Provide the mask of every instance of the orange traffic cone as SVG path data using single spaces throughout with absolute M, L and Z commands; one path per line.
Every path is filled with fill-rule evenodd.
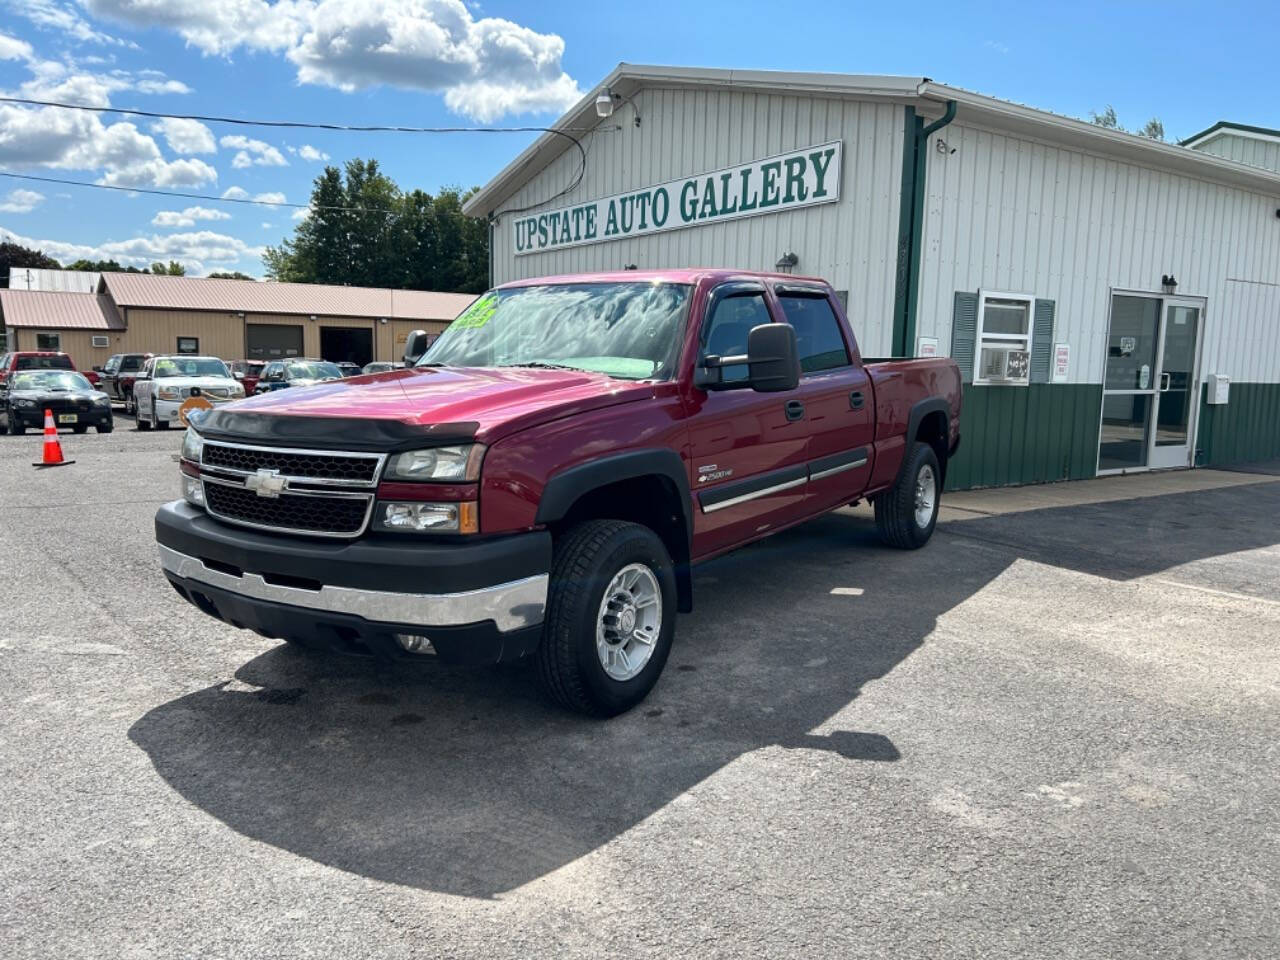
M 76 462 L 72 460 L 65 460 L 63 456 L 51 409 L 46 409 L 45 414 L 43 455 L 42 462 L 31 464 L 38 468 L 44 468 L 66 465 Z

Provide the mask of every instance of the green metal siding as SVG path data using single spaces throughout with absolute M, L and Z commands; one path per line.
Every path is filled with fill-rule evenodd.
M 1260 460 L 1280 458 L 1280 383 L 1231 383 L 1228 403 L 1224 405 L 1207 405 L 1207 389 L 1202 391 L 1198 426 L 1196 463 L 1205 467 Z
M 947 488 L 953 490 L 980 487 L 1027 484 L 1094 477 L 1096 469 L 1102 388 L 1096 384 L 1032 384 L 1026 387 L 964 386 L 960 449 L 947 468 Z

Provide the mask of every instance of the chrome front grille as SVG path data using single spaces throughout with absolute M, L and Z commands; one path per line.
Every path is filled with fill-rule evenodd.
M 367 528 L 385 455 L 268 447 L 205 440 L 202 448 L 201 463 L 206 508 L 212 517 L 239 525 L 278 532 L 342 538 L 358 537 Z

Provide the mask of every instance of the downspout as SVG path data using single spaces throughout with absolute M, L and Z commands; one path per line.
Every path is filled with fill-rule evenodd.
M 930 136 L 953 121 L 956 114 L 956 100 L 947 100 L 943 116 L 926 126 L 913 107 L 907 107 L 905 119 L 902 194 L 900 212 L 898 258 L 898 281 L 896 287 L 892 352 L 894 356 L 906 357 L 914 355 L 917 323 L 917 306 L 922 254 L 922 240 L 927 164 L 927 143 Z

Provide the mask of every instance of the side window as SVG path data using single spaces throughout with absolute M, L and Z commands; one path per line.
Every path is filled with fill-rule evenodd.
M 850 361 L 848 350 L 837 318 L 826 296 L 779 294 L 779 301 L 786 319 L 796 331 L 798 352 L 802 373 L 812 373 L 849 366 Z
M 282 379 L 283 368 L 281 364 L 276 363 L 272 363 L 267 365 L 263 372 L 262 379 L 272 381 L 278 380 Z
M 702 331 L 702 355 L 733 356 L 746 354 L 749 331 L 760 324 L 772 322 L 762 293 L 746 293 L 727 297 L 717 302 Z M 749 367 L 745 364 L 723 367 L 722 375 L 725 382 L 744 380 L 749 376 Z
M 40 351 L 60 351 L 60 334 L 56 333 L 37 332 L 36 337 L 36 349 Z
M 119 355 L 112 355 L 108 359 L 103 368 L 103 373 L 108 374 L 114 374 L 120 362 L 120 358 Z

